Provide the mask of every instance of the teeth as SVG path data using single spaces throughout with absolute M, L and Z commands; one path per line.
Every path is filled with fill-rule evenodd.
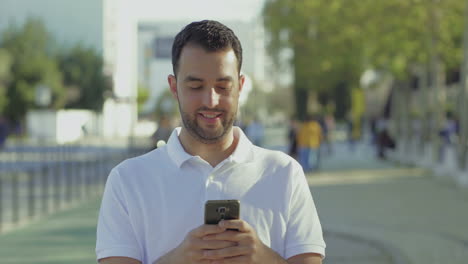
M 209 115 L 211 114 L 204 114 L 203 116 L 207 118 L 214 118 L 218 115 L 213 114 Z

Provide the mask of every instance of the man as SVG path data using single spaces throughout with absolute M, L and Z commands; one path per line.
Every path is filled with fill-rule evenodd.
M 298 133 L 297 138 L 299 150 L 298 155 L 299 162 L 303 168 L 304 171 L 308 172 L 313 170 L 318 169 L 319 165 L 320 146 L 322 139 L 322 129 L 320 125 L 315 116 L 308 115 L 305 122 L 301 126 Z
M 173 45 L 172 58 L 174 74 L 168 77 L 170 88 L 179 105 L 183 126 L 174 130 L 166 145 L 142 156 L 125 161 L 112 170 L 107 183 L 99 217 L 96 252 L 100 263 L 184 264 L 189 263 L 215 264 L 220 263 L 279 263 L 310 264 L 321 263 L 325 248 L 319 219 L 302 170 L 297 162 L 285 154 L 263 149 L 253 145 L 238 127 L 232 127 L 237 112 L 239 95 L 244 83 L 244 77 L 240 73 L 242 58 L 242 49 L 239 41 L 230 29 L 216 21 L 202 21 L 189 24 L 176 37 Z M 239 220 L 225 220 L 216 225 L 203 225 L 203 217 L 205 200 L 236 199 L 240 201 L 241 215 Z

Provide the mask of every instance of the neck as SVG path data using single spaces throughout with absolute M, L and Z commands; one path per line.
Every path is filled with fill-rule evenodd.
M 180 142 L 187 153 L 194 156 L 200 156 L 204 160 L 208 162 L 212 167 L 214 167 L 231 155 L 234 151 L 237 145 L 239 138 L 238 132 L 233 128 L 227 133 L 225 137 L 218 142 L 212 144 L 208 144 L 201 142 L 197 139 L 192 136 L 183 126 L 182 128 L 179 137 Z

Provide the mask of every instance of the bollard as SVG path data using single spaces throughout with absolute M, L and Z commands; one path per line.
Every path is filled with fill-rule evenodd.
M 3 202 L 5 198 L 3 196 L 3 177 L 2 175 L 4 174 L 0 174 L 0 233 L 2 232 L 3 224 L 3 210 L 4 210 L 3 206 Z
M 83 180 L 82 182 L 83 176 L 83 162 L 81 161 L 77 161 L 77 172 L 75 181 L 76 185 L 77 193 L 77 199 L 80 200 L 82 199 L 83 195 Z
M 57 211 L 60 207 L 61 198 L 60 191 L 60 175 L 58 163 L 59 162 L 55 161 L 51 168 L 52 176 L 52 180 L 53 180 L 52 184 L 53 188 L 53 197 L 54 211 Z
M 35 183 L 35 177 L 34 170 L 30 170 L 29 172 L 28 170 L 28 214 L 29 218 L 33 218 L 35 215 Z
M 72 170 L 71 161 L 67 160 L 64 163 L 64 175 L 63 175 L 65 182 L 65 199 L 67 204 L 69 204 L 71 202 L 72 194 L 72 181 L 71 183 L 72 177 Z
M 41 179 L 42 195 L 42 212 L 44 215 L 48 213 L 49 211 L 49 200 L 48 193 L 49 195 L 48 187 L 49 189 L 48 177 L 48 173 L 49 169 L 48 169 L 47 165 L 46 165 L 42 167 Z
M 15 171 L 12 175 L 11 181 L 12 195 L 11 205 L 12 207 L 12 222 L 14 223 L 18 223 L 19 221 L 19 201 L 18 182 L 18 173 L 16 172 Z

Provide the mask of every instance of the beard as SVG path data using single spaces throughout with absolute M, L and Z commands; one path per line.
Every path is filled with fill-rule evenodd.
M 203 143 L 208 144 L 214 144 L 221 141 L 232 128 L 236 116 L 237 110 L 230 113 L 226 111 L 218 109 L 199 108 L 196 112 L 204 110 L 210 110 L 220 112 L 222 113 L 224 118 L 221 118 L 221 127 L 219 127 L 214 130 L 207 130 L 201 127 L 198 123 L 197 118 L 197 114 L 193 115 L 183 111 L 179 103 L 179 108 L 184 126 L 192 137 Z

